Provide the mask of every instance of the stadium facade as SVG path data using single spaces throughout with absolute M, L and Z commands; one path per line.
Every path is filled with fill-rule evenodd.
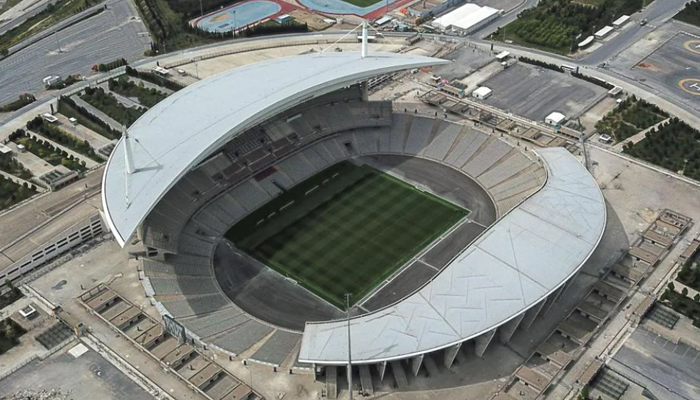
M 394 112 L 390 102 L 367 100 L 366 82 L 375 76 L 448 62 L 440 59 L 396 54 L 372 54 L 366 57 L 349 51 L 281 58 L 235 69 L 198 82 L 172 95 L 144 114 L 118 143 L 105 169 L 102 192 L 105 221 L 122 247 L 136 234 L 149 251 L 142 267 L 146 292 L 155 299 L 160 311 L 180 321 L 192 339 L 237 355 L 268 336 L 266 344 L 252 358 L 278 367 L 289 353 L 300 345 L 294 366 L 343 366 L 348 360 L 348 330 L 352 332 L 352 364 L 376 367 L 382 378 L 388 363 L 402 362 L 415 375 L 427 354 L 438 357 L 448 369 L 464 342 L 474 341 L 477 356 L 482 356 L 494 338 L 506 343 L 518 327 L 527 328 L 538 315 L 554 303 L 599 244 L 606 224 L 606 204 L 594 179 L 575 157 L 562 148 L 537 150 L 538 159 L 532 159 L 494 136 L 450 121 Z M 397 301 L 346 321 L 338 320 L 307 322 L 301 334 L 252 317 L 224 295 L 210 269 L 215 248 L 225 232 L 239 220 L 286 189 L 339 161 L 372 154 L 397 154 L 430 160 L 464 173 L 484 188 L 497 208 L 499 218 L 450 259 L 433 278 Z M 275 176 L 253 179 L 273 167 Z

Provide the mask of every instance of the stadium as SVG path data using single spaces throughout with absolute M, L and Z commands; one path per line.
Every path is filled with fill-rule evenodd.
M 316 53 L 277 59 L 230 70 L 186 87 L 154 106 L 130 127 L 114 149 L 103 175 L 102 194 L 105 221 L 121 246 L 143 245 L 140 274 L 146 292 L 161 312 L 183 326 L 188 340 L 234 355 L 249 353 L 248 360 L 291 370 L 310 370 L 327 380 L 329 393 L 336 392 L 336 376 L 350 359 L 363 388 L 391 374 L 399 389 L 421 369 L 450 368 L 458 352 L 468 350 L 481 358 L 492 341 L 508 342 L 518 328 L 525 329 L 558 298 L 599 244 L 606 225 L 606 208 L 602 193 L 584 166 L 563 147 L 528 151 L 474 125 L 467 125 L 397 107 L 389 101 L 369 101 L 367 93 L 372 80 L 383 75 L 449 62 L 439 59 L 405 54 L 373 53 Z M 348 301 L 352 318 L 345 318 Z

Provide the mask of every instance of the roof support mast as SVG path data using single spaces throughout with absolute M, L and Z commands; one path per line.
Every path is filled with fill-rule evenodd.
M 125 160 L 126 171 L 125 178 L 125 198 L 126 208 L 128 209 L 130 205 L 129 196 L 129 176 L 135 172 L 135 168 L 131 146 L 131 142 L 129 139 L 128 132 L 126 126 L 122 126 L 122 135 L 124 139 L 124 143 L 125 149 L 124 148 Z
M 135 173 L 135 168 L 133 160 L 133 156 L 132 152 L 131 145 L 126 127 L 123 127 L 122 134 L 124 138 L 125 150 L 124 155 L 125 153 L 125 159 L 126 171 L 129 175 Z
M 367 57 L 368 49 L 368 24 L 366 19 L 364 19 L 362 23 L 362 39 L 361 56 L 363 59 Z

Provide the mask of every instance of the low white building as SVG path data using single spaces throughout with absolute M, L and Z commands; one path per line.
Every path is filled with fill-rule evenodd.
M 475 98 L 483 100 L 488 98 L 492 93 L 491 89 L 485 86 L 481 86 L 472 92 L 472 96 Z
M 511 53 L 507 51 L 503 51 L 497 55 L 496 56 L 496 60 L 501 61 L 505 61 L 509 57 Z
M 450 31 L 463 35 L 468 34 L 484 26 L 488 23 L 494 20 L 500 16 L 501 11 L 490 7 L 475 5 L 477 4 L 468 3 L 436 19 L 432 22 L 432 26 L 445 32 Z
M 564 114 L 557 112 L 552 112 L 552 113 L 548 115 L 545 119 L 545 123 L 555 126 L 563 125 L 561 124 L 566 121 L 566 117 Z
M 615 28 L 619 28 L 624 25 L 630 20 L 630 16 L 626 15 L 624 15 L 620 17 L 613 22 L 612 25 Z
M 591 35 L 592 36 L 589 36 L 578 44 L 578 47 L 581 48 L 581 49 L 586 47 L 593 43 L 595 39 L 595 37 Z
M 606 37 L 612 32 L 614 28 L 611 26 L 605 26 L 605 27 L 596 32 L 595 33 L 594 35 L 596 39 L 602 39 Z
M 0 156 L 10 156 L 12 155 L 12 151 L 10 147 L 3 145 L 5 144 L 0 144 Z

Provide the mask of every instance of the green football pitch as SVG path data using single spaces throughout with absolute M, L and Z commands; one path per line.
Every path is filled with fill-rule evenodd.
M 343 1 L 350 4 L 360 7 L 367 7 L 376 4 L 383 0 L 341 0 Z
M 226 235 L 238 248 L 308 289 L 337 307 L 344 308 L 346 292 L 352 294 L 353 303 L 359 300 L 440 235 L 470 212 L 430 194 L 418 190 L 406 183 L 366 165 L 358 166 L 349 162 L 343 162 L 326 169 L 278 196 L 247 216 L 229 230 Z

